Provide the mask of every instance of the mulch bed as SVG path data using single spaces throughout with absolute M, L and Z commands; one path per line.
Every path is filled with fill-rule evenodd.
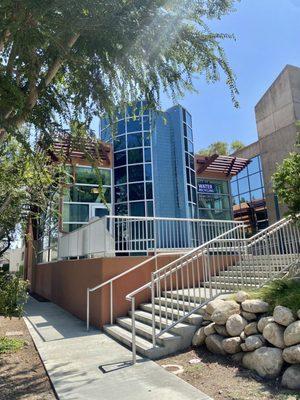
M 22 339 L 25 343 L 22 349 L 12 353 L 0 354 L 0 400 L 14 400 L 18 399 L 35 400 L 52 400 L 56 399 L 46 372 L 23 319 L 14 318 L 10 319 L 0 316 L 0 337 L 6 336 L 10 338 Z
M 300 400 L 300 393 L 292 391 L 286 390 L 280 387 L 280 380 L 264 381 L 258 376 L 249 370 L 244 368 L 236 362 L 232 361 L 229 357 L 219 356 L 212 354 L 203 346 L 196 349 L 191 349 L 185 352 L 176 354 L 158 361 L 159 365 L 175 364 L 184 367 L 184 372 L 176 375 L 186 381 L 211 397 L 216 400 Z M 199 359 L 200 363 L 188 363 L 193 359 Z

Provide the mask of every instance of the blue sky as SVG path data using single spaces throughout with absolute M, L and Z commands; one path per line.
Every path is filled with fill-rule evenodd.
M 240 109 L 235 109 L 231 101 L 230 94 L 224 80 L 215 84 L 208 85 L 203 78 L 195 80 L 195 84 L 200 93 L 196 94 L 187 93 L 180 103 L 190 111 L 193 117 L 194 137 L 196 150 L 207 146 L 211 143 L 218 140 L 230 141 L 238 139 L 247 144 L 257 140 L 257 134 L 254 111 L 255 105 L 286 64 L 292 64 L 300 67 L 300 0 L 243 0 L 236 4 L 236 12 L 224 17 L 219 21 L 210 21 L 209 25 L 213 31 L 235 34 L 236 41 L 229 40 L 222 43 L 230 64 L 236 75 L 238 88 L 240 93 L 238 98 L 240 105 Z M 167 107 L 172 105 L 171 101 L 165 100 L 163 106 Z

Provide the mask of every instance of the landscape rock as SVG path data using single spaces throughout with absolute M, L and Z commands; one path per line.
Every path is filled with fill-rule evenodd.
M 264 341 L 262 340 L 260 335 L 253 335 L 246 338 L 245 343 L 242 343 L 241 346 L 242 350 L 245 351 L 253 351 L 263 346 L 264 345 Z
M 269 308 L 269 304 L 261 300 L 257 299 L 252 299 L 254 300 L 245 300 L 241 305 L 243 310 L 247 312 L 256 313 L 262 313 L 267 312 Z
M 233 337 L 238 336 L 239 336 L 244 329 L 244 328 L 247 324 L 247 321 L 239 314 L 232 314 L 228 319 L 226 323 L 226 329 L 229 335 Z
M 299 363 L 300 365 L 300 344 L 298 344 L 293 346 L 285 348 L 283 351 L 283 359 L 287 362 L 291 364 L 295 364 Z
M 247 321 L 253 321 L 257 319 L 257 318 L 256 314 L 247 312 L 246 311 L 242 311 L 241 314 Z
M 271 322 L 264 327 L 263 334 L 264 338 L 270 343 L 277 347 L 282 349 L 285 347 L 284 336 L 284 331 L 285 331 L 284 327 L 280 325 L 275 322 Z
M 214 326 L 215 328 L 215 323 L 210 323 L 210 324 L 204 327 L 204 334 L 207 336 L 214 334 L 216 332 Z
M 272 317 L 264 317 L 260 319 L 257 324 L 258 331 L 262 333 L 265 327 L 268 323 L 274 322 L 274 318 Z
M 230 336 L 229 335 L 227 331 L 225 326 L 223 325 L 214 324 L 216 325 L 214 327 L 216 332 L 220 335 L 226 337 Z
M 195 346 L 199 346 L 204 344 L 205 342 L 206 336 L 204 332 L 204 328 L 202 327 L 195 332 L 195 333 L 192 340 L 192 345 Z
M 297 316 L 300 321 L 300 308 L 297 312 Z
M 211 322 L 212 321 L 206 320 L 202 322 L 201 325 L 202 326 L 204 327 L 205 326 L 209 325 Z
M 247 337 L 244 331 L 240 334 L 240 338 L 243 340 L 241 341 L 245 341 Z
M 210 321 L 211 323 L 211 315 L 206 312 L 202 315 L 204 320 L 206 321 Z
M 249 299 L 249 294 L 247 292 L 243 291 L 238 291 L 236 294 L 236 301 L 240 303 L 244 302 L 245 300 Z
M 199 314 L 203 316 L 205 314 L 207 306 L 206 305 L 202 307 L 196 312 Z
M 224 339 L 223 340 L 222 344 L 224 351 L 225 349 L 226 353 L 232 354 L 239 353 L 241 350 L 241 344 L 242 342 L 240 337 L 232 337 Z
M 292 390 L 300 390 L 300 365 L 294 365 L 287 368 L 282 377 L 282 380 L 281 385 L 285 387 Z
M 219 305 L 222 305 L 224 302 L 225 301 L 219 298 L 216 298 L 208 303 L 206 307 L 206 312 L 211 315 L 212 315 L 215 310 L 218 309 Z
M 221 354 L 225 355 L 226 353 L 224 349 L 223 350 L 222 342 L 224 339 L 221 335 L 215 334 L 214 334 L 207 337 L 206 338 L 205 343 L 209 351 L 210 351 L 215 354 Z
M 245 353 L 242 350 L 241 352 L 231 355 L 231 359 L 235 362 L 237 363 L 241 363 Z
M 285 329 L 284 336 L 284 341 L 286 346 L 292 346 L 292 345 L 300 343 L 300 322 L 299 320 L 292 323 Z
M 240 312 L 240 307 L 238 303 L 235 301 L 232 300 L 228 301 L 223 301 L 223 303 L 218 305 L 218 307 L 213 313 L 211 316 L 211 320 L 216 323 L 222 325 L 224 325 L 229 317 L 234 314 L 236 314 Z
M 255 352 L 245 353 L 243 359 L 243 366 L 256 372 L 263 378 L 272 378 L 277 377 L 280 373 L 283 363 L 282 352 L 283 351 L 277 348 L 266 347 L 262 347 L 253 351 Z
M 278 305 L 280 306 L 276 306 L 274 310 L 273 315 L 275 322 L 276 322 L 281 325 L 286 326 L 290 325 L 291 323 L 295 321 L 295 320 L 294 316 L 292 312 L 289 308 L 285 307 Z
M 244 331 L 247 336 L 253 335 L 257 333 L 258 333 L 257 327 L 257 323 L 256 322 L 252 322 L 248 324 L 244 327 Z

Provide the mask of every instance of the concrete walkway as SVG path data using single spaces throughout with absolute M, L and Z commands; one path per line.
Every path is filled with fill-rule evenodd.
M 152 361 L 140 358 L 135 366 L 131 366 L 131 352 L 108 336 L 100 331 L 92 329 L 90 332 L 86 332 L 84 323 L 62 309 L 50 302 L 39 302 L 31 297 L 26 307 L 25 321 L 45 366 L 59 399 L 78 400 L 163 400 L 211 400 L 209 397 L 174 375 L 168 372 Z

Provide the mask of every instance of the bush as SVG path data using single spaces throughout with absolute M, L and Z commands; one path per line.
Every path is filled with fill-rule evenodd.
M 266 285 L 260 289 L 249 293 L 252 299 L 258 298 L 263 300 L 270 304 L 271 312 L 278 305 L 284 306 L 289 308 L 296 313 L 300 308 L 300 282 L 296 280 L 288 279 L 277 279 Z
M 24 310 L 24 305 L 27 299 L 27 294 L 28 282 L 23 280 L 16 276 L 11 274 L 6 273 L 2 273 L 0 276 L 0 315 L 3 315 L 5 317 L 11 317 L 15 316 L 20 318 L 23 314 Z
M 1 337 L 0 340 L 0 354 L 14 352 L 20 350 L 24 345 L 24 341 L 20 339 L 10 338 L 5 337 Z

